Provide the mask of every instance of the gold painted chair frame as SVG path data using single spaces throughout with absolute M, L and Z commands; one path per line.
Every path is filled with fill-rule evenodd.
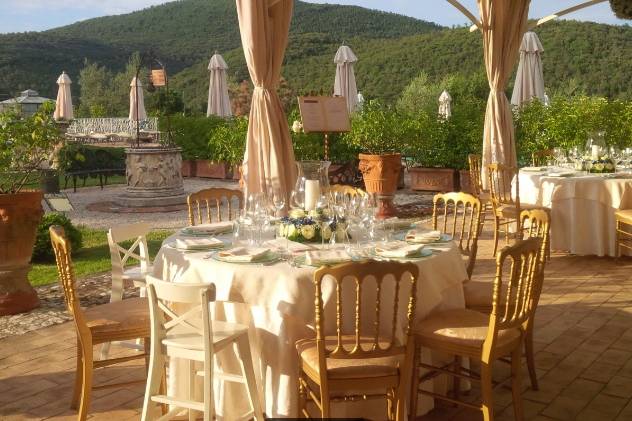
M 432 226 L 434 230 L 439 230 L 443 233 L 451 235 L 458 244 L 461 253 L 468 256 L 467 271 L 468 275 L 468 279 L 471 279 L 476 261 L 478 246 L 478 239 L 484 223 L 484 216 L 482 209 L 481 201 L 476 197 L 467 193 L 459 192 L 437 193 L 433 199 L 433 203 Z M 441 214 L 442 223 L 439 227 L 439 214 Z
M 615 256 L 619 258 L 621 254 L 621 247 L 625 248 L 632 251 L 632 210 L 628 210 L 626 211 L 619 211 L 615 212 L 616 224 Z
M 515 420 L 524 419 L 522 403 L 521 356 L 522 345 L 528 328 L 532 325 L 537 303 L 535 297 L 539 297 L 542 288 L 543 276 L 541 255 L 542 241 L 539 237 L 525 240 L 519 240 L 513 245 L 504 247 L 496 257 L 497 266 L 493 289 L 492 307 L 486 336 L 480 349 L 464 347 L 459 341 L 447 335 L 442 345 L 426 344 L 424 338 L 417 335 L 414 367 L 429 370 L 422 376 L 414 376 L 412 384 L 412 399 L 410 419 L 414 421 L 418 394 L 422 394 L 481 411 L 485 421 L 494 420 L 493 388 L 511 380 Z M 420 384 L 443 374 L 453 377 L 452 393 L 453 397 L 442 395 L 421 389 Z M 481 388 L 482 403 L 478 405 L 460 400 L 460 379 L 480 382 Z M 455 355 L 454 362 L 441 366 L 435 366 L 419 362 L 421 346 L 444 353 Z M 492 378 L 493 362 L 509 356 L 511 365 L 511 378 L 496 384 Z M 518 340 L 513 340 L 500 347 L 499 332 L 517 328 L 520 333 Z M 463 358 L 480 361 L 481 373 L 477 374 L 461 366 Z M 508 275 L 504 270 L 509 265 Z
M 199 224 L 208 223 L 213 223 L 213 213 L 215 213 L 217 221 L 222 221 L 223 218 L 221 210 L 223 201 L 227 202 L 227 220 L 231 220 L 235 218 L 238 211 L 243 208 L 243 191 L 223 188 L 209 188 L 190 194 L 187 198 L 189 224 L 192 226 Z M 233 202 L 234 198 L 237 198 L 238 206 L 234 211 Z M 206 221 L 203 217 L 206 216 Z
M 338 402 L 385 398 L 387 402 L 387 419 L 392 420 L 404 420 L 407 395 L 410 387 L 410 378 L 414 348 L 412 330 L 416 301 L 416 289 L 419 273 L 418 267 L 411 263 L 385 262 L 368 261 L 360 263 L 347 263 L 329 267 L 322 267 L 314 273 L 316 343 L 318 362 L 318 371 L 307 364 L 299 352 L 299 415 L 310 419 L 306 403 L 313 402 L 320 411 L 320 416 L 326 418 L 330 416 L 331 402 Z M 384 357 L 403 357 L 403 364 L 398 367 L 397 374 L 366 376 L 353 376 L 349 378 L 329 378 L 328 362 L 336 359 L 365 361 Z M 336 301 L 336 337 L 325 337 L 325 318 L 322 287 L 325 278 L 334 280 Z M 376 294 L 374 313 L 375 319 L 370 332 L 364 332 L 361 326 L 360 316 L 365 307 L 361 302 L 363 287 L 366 288 L 367 279 L 376 279 L 372 284 Z M 395 279 L 394 302 L 387 310 L 381 305 L 383 292 L 382 283 L 387 276 Z M 410 294 L 407 302 L 405 326 L 399 315 L 400 303 L 398 298 L 401 284 L 410 279 Z M 342 293 L 343 285 L 354 284 L 355 305 L 347 307 L 342 304 Z M 350 309 L 354 316 L 354 335 L 343 335 L 343 319 Z M 392 320 L 390 338 L 380 333 L 382 328 L 380 321 L 383 316 L 388 320 Z M 404 343 L 397 341 L 395 336 L 399 327 L 404 334 Z M 385 393 L 375 393 L 376 389 L 386 389 Z M 333 349 L 327 346 L 326 340 L 333 343 Z M 352 340 L 351 348 L 345 337 Z M 353 389 L 354 394 L 347 393 Z M 370 304 L 366 309 L 371 310 Z
M 356 197 L 364 198 L 368 195 L 365 191 L 360 188 L 358 188 L 348 185 L 338 184 L 334 184 L 330 186 L 329 192 L 332 197 L 338 194 L 343 195 L 347 199 L 352 199 Z
M 104 324 L 99 324 L 99 319 L 92 321 L 87 318 L 75 290 L 75 277 L 71 254 L 70 245 L 61 226 L 50 226 L 49 231 L 55 256 L 60 280 L 68 311 L 72 315 L 77 335 L 77 361 L 74 388 L 72 395 L 71 408 L 79 410 L 78 420 L 82 421 L 87 418 L 91 399 L 92 390 L 97 390 L 114 387 L 124 387 L 135 384 L 145 384 L 145 378 L 139 380 L 119 383 L 109 383 L 93 387 L 93 370 L 138 359 L 145 359 L 145 365 L 147 369 L 149 354 L 150 336 L 149 323 L 141 324 L 136 328 L 120 331 L 112 329 L 95 330 Z M 144 352 L 128 356 L 99 360 L 95 361 L 93 357 L 95 345 L 124 340 L 143 339 L 144 343 Z M 121 304 L 134 301 L 130 299 L 117 304 Z M 109 305 L 95 307 L 96 311 Z M 147 317 L 149 309 L 147 305 Z

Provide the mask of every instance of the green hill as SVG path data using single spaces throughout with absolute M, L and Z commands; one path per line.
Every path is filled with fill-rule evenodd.
M 55 78 L 65 69 L 76 82 L 85 59 L 99 63 L 114 71 L 121 71 L 134 51 L 152 51 L 167 64 L 173 88 L 182 92 L 189 108 L 201 110 L 206 99 L 208 79 L 207 62 L 214 50 L 221 51 L 230 67 L 229 75 L 233 83 L 249 78 L 241 48 L 234 0 L 181 0 L 123 15 L 96 18 L 47 31 L 0 35 L 0 95 L 13 94 L 27 88 L 37 89 L 43 96 L 54 96 L 56 91 Z M 411 79 L 423 71 L 436 79 L 448 73 L 482 72 L 481 36 L 462 28 L 450 29 L 412 18 L 352 6 L 320 5 L 296 1 L 283 75 L 296 92 L 315 90 L 332 91 L 335 68 L 332 60 L 338 46 L 344 41 L 353 48 L 359 58 L 356 68 L 359 89 L 367 96 L 393 101 Z M 547 91 L 563 88 L 571 80 L 587 93 L 618 97 L 632 97 L 632 85 L 629 81 L 629 70 L 632 66 L 632 27 L 565 21 L 547 23 L 537 30 L 545 49 L 544 62 Z M 78 95 L 78 85 L 72 85 Z

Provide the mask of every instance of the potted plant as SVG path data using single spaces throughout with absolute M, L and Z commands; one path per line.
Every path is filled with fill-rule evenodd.
M 242 116 L 238 116 L 227 120 L 213 131 L 209 139 L 209 149 L 213 150 L 213 155 L 216 161 L 222 162 L 227 170 L 226 175 L 230 178 L 238 180 L 241 178 L 241 164 L 244 158 L 248 128 L 248 119 Z
M 380 219 L 397 215 L 393 203 L 394 195 L 397 189 L 398 181 L 401 168 L 401 150 L 409 134 L 409 124 L 405 119 L 401 119 L 394 109 L 384 106 L 375 100 L 365 103 L 361 111 L 356 114 L 352 120 L 352 129 L 345 137 L 350 145 L 359 149 L 359 167 L 368 193 L 377 195 L 379 208 L 377 215 Z
M 24 119 L 11 110 L 0 115 L 0 315 L 11 314 L 27 311 L 40 305 L 37 294 L 30 284 L 27 277 L 38 225 L 43 214 L 41 203 L 43 196 L 42 190 L 29 190 L 38 184 L 42 164 L 50 160 L 50 156 L 60 137 L 59 130 L 52 116 L 53 110 L 51 104 L 46 104 L 34 115 Z

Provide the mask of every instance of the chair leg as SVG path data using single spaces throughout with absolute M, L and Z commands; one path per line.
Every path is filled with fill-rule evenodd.
M 515 420 L 520 421 L 524 419 L 521 390 L 522 383 L 521 378 L 521 358 L 522 348 L 519 346 L 512 352 L 511 362 L 512 390 Z
M 112 275 L 112 282 L 110 302 L 121 301 L 123 297 L 124 283 L 122 277 Z M 109 352 L 111 343 L 103 343 L 101 346 L 99 358 L 102 360 L 108 359 Z
M 410 396 L 410 406 L 409 421 L 415 421 L 416 417 L 418 400 L 418 392 L 420 380 L 418 368 L 420 357 L 421 349 L 416 344 L 413 359 L 412 368 L 412 372 Z
M 616 229 L 615 248 L 615 256 L 618 260 L 620 257 L 620 228 L 621 230 L 620 222 L 618 219 L 616 222 Z
M 188 400 L 194 402 L 195 398 L 196 368 L 194 360 L 188 360 L 188 378 L 189 382 L 188 387 Z M 188 409 L 188 421 L 196 421 L 197 417 L 197 411 L 192 409 Z M 206 405 L 209 397 L 205 395 L 204 398 L 205 408 L 204 417 L 204 421 L 210 421 L 209 412 L 206 411 Z
M 255 419 L 258 421 L 264 421 L 262 406 L 262 403 L 259 397 L 259 392 L 256 380 L 254 367 L 248 339 L 248 337 L 245 333 L 242 337 L 237 340 L 237 346 L 243 373 L 246 379 L 248 393 L 250 397 Z
M 498 248 L 500 224 L 499 218 L 496 214 L 494 217 L 494 241 L 493 256 L 496 256 Z
M 142 413 L 141 421 L 149 421 L 153 419 L 155 414 L 155 406 L 151 400 L 151 397 L 161 393 L 166 393 L 166 389 L 164 379 L 165 369 L 164 356 L 160 353 L 161 351 L 159 344 L 154 343 L 151 348 L 148 373 Z
M 453 379 L 453 391 L 454 399 L 458 400 L 460 398 L 461 378 L 458 376 L 454 376 Z M 460 356 L 455 356 L 454 359 L 454 368 L 455 372 L 461 374 L 462 361 L 462 357 Z
M 79 421 L 85 421 L 87 417 L 90 405 L 92 388 L 93 360 L 93 348 L 90 340 L 89 346 L 83 346 L 82 349 L 82 392 L 78 418 Z
M 78 337 L 77 338 L 77 345 L 76 365 L 75 382 L 72 396 L 71 405 L 71 409 L 77 409 L 80 401 L 82 392 L 83 372 L 83 357 L 82 346 Z
M 492 421 L 494 418 L 493 390 L 492 367 L 492 362 L 487 362 L 481 361 L 481 370 L 480 374 L 481 384 L 482 406 L 483 417 L 484 421 Z
M 303 383 L 304 379 L 303 377 L 302 368 L 299 367 L 299 375 L 298 384 L 299 388 L 298 393 L 299 393 L 298 397 L 299 399 L 298 403 L 299 413 L 299 418 L 303 418 L 305 413 L 307 412 L 307 392 Z
M 531 384 L 531 388 L 536 391 L 539 390 L 539 387 L 535 367 L 534 355 L 533 346 L 533 329 L 531 328 L 526 331 L 525 342 L 525 353 L 529 375 Z

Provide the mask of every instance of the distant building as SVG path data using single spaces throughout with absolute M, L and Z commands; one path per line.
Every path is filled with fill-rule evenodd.
M 54 102 L 54 100 L 39 96 L 39 92 L 29 89 L 21 92 L 20 96 L 3 101 L 0 102 L 0 113 L 11 108 L 16 108 L 21 115 L 27 117 L 36 113 L 42 104 L 49 101 Z

